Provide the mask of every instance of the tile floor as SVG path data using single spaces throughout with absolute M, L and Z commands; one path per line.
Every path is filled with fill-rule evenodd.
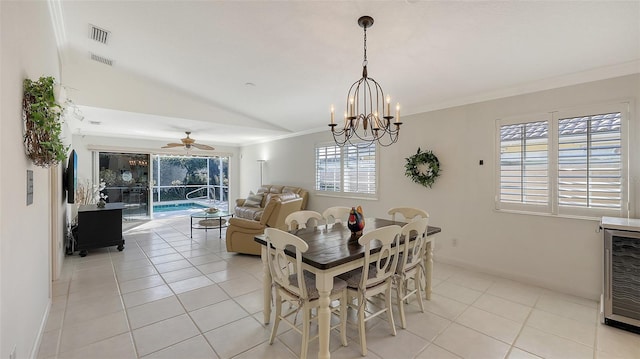
M 141 358 L 296 358 L 300 350 L 300 336 L 284 325 L 274 345 L 267 344 L 271 326 L 262 324 L 262 266 L 258 257 L 227 253 L 217 231 L 196 231 L 194 241 L 189 240 L 189 218 L 172 218 L 153 221 L 125 231 L 126 247 L 122 253 L 113 248 L 93 250 L 84 259 L 76 255 L 65 259 L 62 278 L 53 284 L 53 302 L 37 357 L 46 359 Z M 435 262 L 433 283 L 434 291 L 432 301 L 425 301 L 426 313 L 420 313 L 415 302 L 408 306 L 408 327 L 392 337 L 384 319 L 368 324 L 367 334 L 370 358 L 640 358 L 640 336 L 599 324 L 597 302 L 565 295 Z M 360 358 L 356 327 L 349 327 L 349 347 L 340 347 L 339 336 L 332 334 L 331 346 L 332 358 Z M 317 342 L 310 344 L 309 357 L 317 357 Z

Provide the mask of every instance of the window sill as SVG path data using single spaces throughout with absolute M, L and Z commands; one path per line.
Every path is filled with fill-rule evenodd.
M 377 197 L 359 196 L 356 194 L 348 194 L 339 192 L 331 193 L 323 192 L 319 191 L 315 191 L 315 195 L 322 197 L 342 198 L 351 199 L 366 200 L 377 201 L 378 199 Z
M 493 209 L 494 212 L 499 213 L 505 213 L 514 214 L 527 215 L 547 217 L 553 218 L 572 219 L 590 221 L 595 221 L 599 222 L 602 216 L 608 216 L 603 214 L 603 215 L 598 217 L 588 216 L 584 216 L 564 214 L 554 214 L 538 212 L 506 209 Z

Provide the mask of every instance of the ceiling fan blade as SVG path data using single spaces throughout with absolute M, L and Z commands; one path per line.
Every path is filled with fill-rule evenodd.
M 210 146 L 201 144 L 194 143 L 191 145 L 199 149 L 204 150 L 215 150 L 215 148 Z
M 181 143 L 168 143 L 167 145 L 162 147 L 163 148 L 167 148 L 182 147 L 185 145 Z

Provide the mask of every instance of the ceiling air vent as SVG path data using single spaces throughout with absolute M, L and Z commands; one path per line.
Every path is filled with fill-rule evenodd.
M 113 60 L 97 55 L 93 53 L 90 53 L 90 56 L 92 60 L 105 64 L 109 66 L 113 66 Z
M 106 45 L 108 41 L 110 34 L 110 32 L 106 30 L 99 28 L 94 25 L 89 24 L 89 36 L 91 39 Z

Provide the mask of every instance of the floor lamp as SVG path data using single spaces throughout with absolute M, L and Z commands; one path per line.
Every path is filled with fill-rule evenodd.
M 264 185 L 263 184 L 263 166 L 266 161 L 267 160 L 261 159 L 257 160 L 258 164 L 259 162 L 260 172 L 260 186 Z

